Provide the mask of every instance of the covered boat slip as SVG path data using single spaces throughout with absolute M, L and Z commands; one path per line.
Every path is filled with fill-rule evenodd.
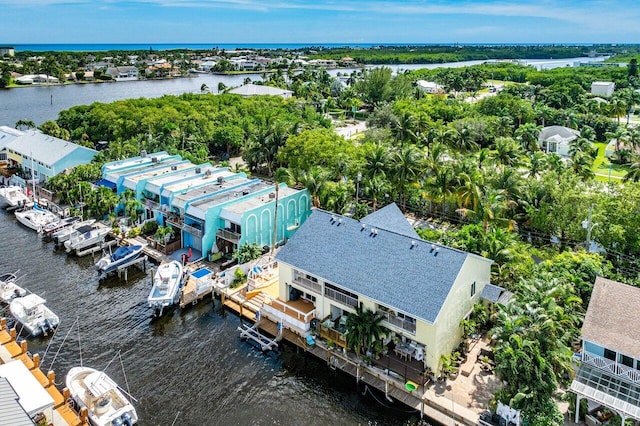
M 577 394 L 577 407 L 581 398 L 586 398 L 596 402 L 618 413 L 622 418 L 622 425 L 625 425 L 625 419 L 634 419 L 640 422 L 640 385 L 629 382 L 614 376 L 600 369 L 587 365 L 583 363 L 571 385 L 571 390 Z

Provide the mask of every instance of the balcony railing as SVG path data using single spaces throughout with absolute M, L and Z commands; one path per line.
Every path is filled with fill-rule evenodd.
M 325 287 L 325 296 L 342 304 L 356 308 L 358 305 L 358 299 L 344 294 L 334 290 L 330 288 Z
M 223 239 L 237 244 L 240 240 L 241 236 L 240 234 L 226 229 L 219 229 L 216 234 L 219 237 Z
M 401 328 L 413 334 L 417 333 L 416 332 L 416 325 L 415 321 L 410 321 L 391 314 L 388 311 L 378 310 L 377 313 L 382 317 L 384 321 L 393 326 Z
M 166 217 L 166 222 L 171 225 L 178 228 L 182 229 L 184 225 L 184 219 L 179 216 L 175 215 L 170 215 Z
M 582 362 L 588 365 L 590 365 L 615 375 L 627 381 L 630 381 L 634 383 L 640 383 L 640 371 L 614 361 L 585 351 L 582 356 Z
M 302 275 L 294 274 L 293 282 L 307 289 L 315 292 L 322 295 L 322 285 L 309 279 Z
M 144 203 L 149 210 L 155 210 L 160 211 L 161 209 L 161 205 L 157 202 L 149 199 L 145 199 Z
M 346 334 L 340 332 L 328 326 L 321 322 L 318 327 L 320 337 L 329 340 L 333 341 L 336 345 L 343 348 L 347 348 L 347 343 Z
M 183 229 L 183 231 L 188 233 L 200 239 L 203 235 L 203 231 L 200 229 L 190 225 L 184 225 L 182 229 Z

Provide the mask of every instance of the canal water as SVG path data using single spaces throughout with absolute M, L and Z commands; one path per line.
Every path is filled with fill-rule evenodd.
M 237 329 L 241 320 L 235 315 L 220 309 L 220 302 L 208 299 L 195 306 L 183 310 L 177 309 L 158 320 L 152 319 L 152 312 L 145 304 L 151 285 L 150 277 L 141 272 L 129 275 L 129 283 L 113 280 L 99 284 L 91 256 L 79 259 L 54 250 L 53 244 L 41 241 L 36 233 L 19 225 L 12 214 L 0 209 L 0 273 L 19 270 L 19 284 L 47 299 L 47 305 L 61 318 L 61 325 L 53 339 L 29 339 L 29 351 L 43 355 L 42 368 L 45 372 L 52 364 L 60 388 L 64 387 L 64 378 L 70 367 L 81 364 L 101 370 L 108 366 L 106 372 L 135 397 L 141 425 L 209 425 L 414 425 L 419 423 L 417 413 L 402 405 L 392 405 L 379 395 L 363 394 L 353 378 L 328 368 L 324 362 L 302 354 L 287 346 L 279 353 L 264 354 L 249 343 L 240 341 Z
M 76 105 L 90 104 L 94 102 L 112 102 L 117 100 L 142 97 L 151 98 L 167 95 L 179 95 L 185 93 L 200 93 L 201 86 L 205 83 L 211 92 L 216 93 L 220 82 L 229 88 L 241 85 L 247 77 L 254 81 L 262 80 L 261 74 L 226 75 L 197 74 L 192 77 L 163 80 L 149 80 L 128 82 L 75 84 L 58 86 L 25 87 L 0 90 L 0 125 L 14 126 L 18 120 L 30 120 L 39 125 L 46 121 L 57 119 L 59 112 Z M 573 58 L 558 60 L 523 60 L 519 62 L 539 68 L 550 68 L 571 66 L 576 62 L 603 61 L 604 57 L 593 58 Z M 395 72 L 425 68 L 447 67 L 451 68 L 475 65 L 485 62 L 477 60 L 436 64 L 409 64 L 385 65 Z M 338 73 L 349 75 L 354 69 L 333 69 L 328 72 L 334 76 Z

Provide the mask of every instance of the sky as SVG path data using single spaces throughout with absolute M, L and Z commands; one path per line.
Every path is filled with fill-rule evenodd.
M 640 43 L 640 8 L 635 0 L 524 0 L 520 1 L 440 0 L 361 0 L 136 0 L 0 0 L 0 44 L 63 43 L 305 43 L 313 44 L 334 43 L 356 44 L 363 43 L 602 43 Z

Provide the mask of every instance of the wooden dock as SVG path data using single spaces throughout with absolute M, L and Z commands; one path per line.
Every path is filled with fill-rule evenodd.
M 242 324 L 238 327 L 238 331 L 240 331 L 240 338 L 244 340 L 245 339 L 251 340 L 256 343 L 260 346 L 262 351 L 265 352 L 276 349 L 278 346 L 279 336 L 281 339 L 281 334 L 275 338 L 270 338 L 260 333 L 260 320 L 252 326 L 246 324 Z

